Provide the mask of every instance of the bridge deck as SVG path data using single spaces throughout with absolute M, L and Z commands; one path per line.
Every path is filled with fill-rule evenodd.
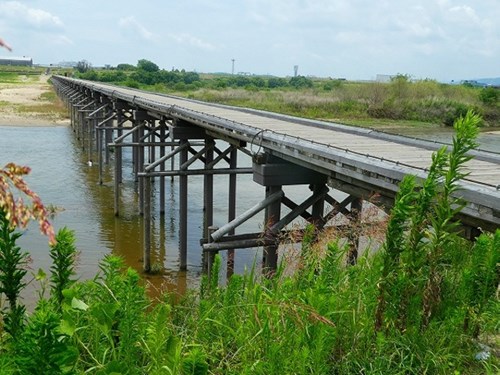
M 351 183 L 353 179 L 366 182 L 369 186 L 379 186 L 383 189 L 395 191 L 397 184 L 405 174 L 411 173 L 421 177 L 425 177 L 425 169 L 430 165 L 432 152 L 439 148 L 440 144 L 380 133 L 372 130 L 348 127 L 343 125 L 303 119 L 259 111 L 209 104 L 201 102 L 87 81 L 71 80 L 72 83 L 117 99 L 124 100 L 136 107 L 175 118 L 183 119 L 210 130 L 253 143 L 255 148 L 262 147 L 299 164 L 325 171 L 330 171 L 332 175 L 346 175 L 345 183 Z M 468 162 L 466 167 L 469 175 L 464 183 L 464 198 L 470 203 L 465 210 L 477 218 L 482 218 L 500 227 L 500 155 L 495 153 L 476 151 L 474 159 Z
M 198 112 L 227 120 L 258 129 L 280 133 L 310 141 L 352 151 L 357 153 L 364 154 L 396 163 L 402 163 L 420 169 L 429 167 L 433 150 L 401 143 L 394 140 L 386 140 L 373 138 L 370 134 L 356 134 L 345 132 L 335 127 L 327 128 L 301 124 L 296 122 L 290 116 L 283 119 L 267 117 L 257 113 L 246 113 L 234 108 L 225 108 L 199 102 L 150 93 L 140 92 L 140 97 L 160 104 L 177 107 Z M 468 180 L 495 187 L 500 186 L 500 155 L 490 155 L 492 161 L 485 161 L 474 159 L 467 163 Z M 121 93 L 138 97 L 138 91 L 125 88 L 119 88 Z M 107 88 L 111 87 L 116 91 L 116 86 L 98 85 Z

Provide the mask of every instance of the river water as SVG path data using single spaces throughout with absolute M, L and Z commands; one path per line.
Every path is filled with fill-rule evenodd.
M 99 184 L 98 165 L 89 166 L 87 153 L 82 150 L 69 127 L 28 127 L 0 126 L 0 162 L 2 166 L 9 162 L 28 166 L 33 170 L 26 179 L 30 187 L 39 194 L 45 205 L 55 206 L 57 213 L 52 221 L 56 230 L 65 226 L 75 231 L 78 251 L 78 278 L 83 279 L 93 278 L 98 271 L 99 262 L 105 254 L 112 253 L 123 257 L 127 265 L 142 271 L 143 221 L 138 212 L 138 200 L 133 180 L 130 154 L 124 149 L 124 182 L 121 187 L 120 218 L 114 217 L 114 201 L 112 168 L 105 166 L 103 186 Z M 184 292 L 187 287 L 192 288 L 199 284 L 202 262 L 200 240 L 202 236 L 203 210 L 203 176 L 193 176 L 189 178 L 188 221 L 188 272 L 179 272 L 178 245 L 178 183 L 167 178 L 165 216 L 159 216 L 158 208 L 154 206 L 152 266 L 161 270 L 159 275 L 145 276 L 154 289 Z M 31 254 L 31 267 L 34 274 L 40 267 L 48 272 L 51 264 L 48 255 L 47 239 L 39 233 L 38 228 L 33 222 L 17 243 Z M 237 185 L 237 216 L 260 201 L 265 197 L 265 188 L 253 182 L 251 175 L 239 175 Z M 228 176 L 214 176 L 214 224 L 221 226 L 227 222 Z M 253 265 L 256 260 L 261 258 L 260 250 L 236 250 L 235 261 L 235 272 L 240 273 Z M 259 214 L 240 227 L 237 233 L 256 232 L 262 229 L 263 214 Z M 289 197 L 299 199 L 304 193 L 304 187 L 291 187 L 286 190 Z M 248 167 L 252 163 L 246 155 L 240 154 L 239 167 Z
M 67 127 L 0 127 L 0 166 L 10 162 L 31 166 L 32 172 L 27 178 L 29 186 L 40 195 L 45 204 L 55 206 L 59 211 L 52 220 L 56 230 L 65 226 L 75 231 L 79 254 L 77 271 L 80 279 L 93 278 L 98 271 L 98 265 L 103 256 L 110 253 L 122 256 L 127 265 L 141 271 L 142 243 L 143 239 L 142 218 L 138 213 L 137 202 L 130 165 L 130 157 L 124 156 L 124 182 L 121 188 L 121 214 L 119 218 L 114 217 L 112 172 L 111 168 L 105 168 L 104 185 L 98 183 L 98 167 L 87 165 L 87 155 L 75 141 L 71 128 Z M 151 262 L 162 270 L 160 275 L 146 276 L 155 290 L 160 291 L 166 289 L 183 293 L 186 289 L 196 287 L 199 282 L 201 270 L 201 248 L 198 242 L 202 236 L 203 210 L 203 177 L 189 177 L 188 272 L 178 272 L 178 184 L 167 179 L 166 215 L 155 214 L 153 225 L 154 251 Z M 31 269 L 34 273 L 40 268 L 48 272 L 50 266 L 47 239 L 40 234 L 36 225 L 31 225 L 18 242 L 32 257 Z M 239 175 L 238 179 L 237 202 L 237 216 L 264 198 L 264 188 L 253 182 L 251 175 Z M 214 190 L 214 220 L 217 225 L 226 224 L 228 177 L 216 176 Z M 241 272 L 261 257 L 260 251 L 252 250 L 236 251 L 235 272 Z M 480 135 L 480 147 L 500 153 L 500 135 L 497 131 Z M 258 215 L 242 227 L 240 233 L 259 231 L 262 227 L 262 215 Z M 286 189 L 287 195 L 301 202 L 308 191 L 302 187 Z M 425 134 L 426 138 L 447 141 L 452 135 L 451 131 L 441 129 L 432 134 Z M 245 160 L 238 166 L 249 166 L 250 160 Z M 408 134 L 414 136 L 423 136 L 420 134 Z

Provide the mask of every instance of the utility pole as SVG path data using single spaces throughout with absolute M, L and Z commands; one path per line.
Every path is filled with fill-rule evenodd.
M 234 75 L 235 60 L 234 58 L 230 61 L 232 61 L 232 75 Z

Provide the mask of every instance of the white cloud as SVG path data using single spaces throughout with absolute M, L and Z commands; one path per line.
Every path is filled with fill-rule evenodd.
M 181 44 L 187 44 L 200 49 L 205 50 L 215 50 L 215 46 L 208 42 L 202 40 L 194 36 L 187 33 L 183 33 L 179 34 L 169 34 L 170 37 L 178 43 Z
M 23 24 L 23 25 L 35 28 L 44 29 L 60 29 L 64 26 L 60 18 L 42 9 L 31 8 L 18 1 L 8 1 L 6 2 L 0 3 L 0 13 L 4 19 L 17 25 Z
M 131 32 L 141 37 L 142 39 L 150 41 L 155 39 L 155 34 L 150 31 L 145 27 L 133 16 L 128 16 L 119 20 L 119 25 L 124 31 Z

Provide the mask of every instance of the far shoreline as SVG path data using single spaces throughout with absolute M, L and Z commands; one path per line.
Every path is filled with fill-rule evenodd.
M 43 74 L 27 77 L 19 74 L 16 83 L 8 82 L 0 82 L 0 119 L 0 127 L 66 127 L 70 125 L 70 120 L 64 107 L 56 95 L 52 86 L 49 81 L 50 76 Z
M 0 118 L 0 127 L 68 127 L 70 124 L 70 120 L 61 120 L 55 121 L 47 119 L 32 117 L 24 117 L 20 116 L 18 117 Z

